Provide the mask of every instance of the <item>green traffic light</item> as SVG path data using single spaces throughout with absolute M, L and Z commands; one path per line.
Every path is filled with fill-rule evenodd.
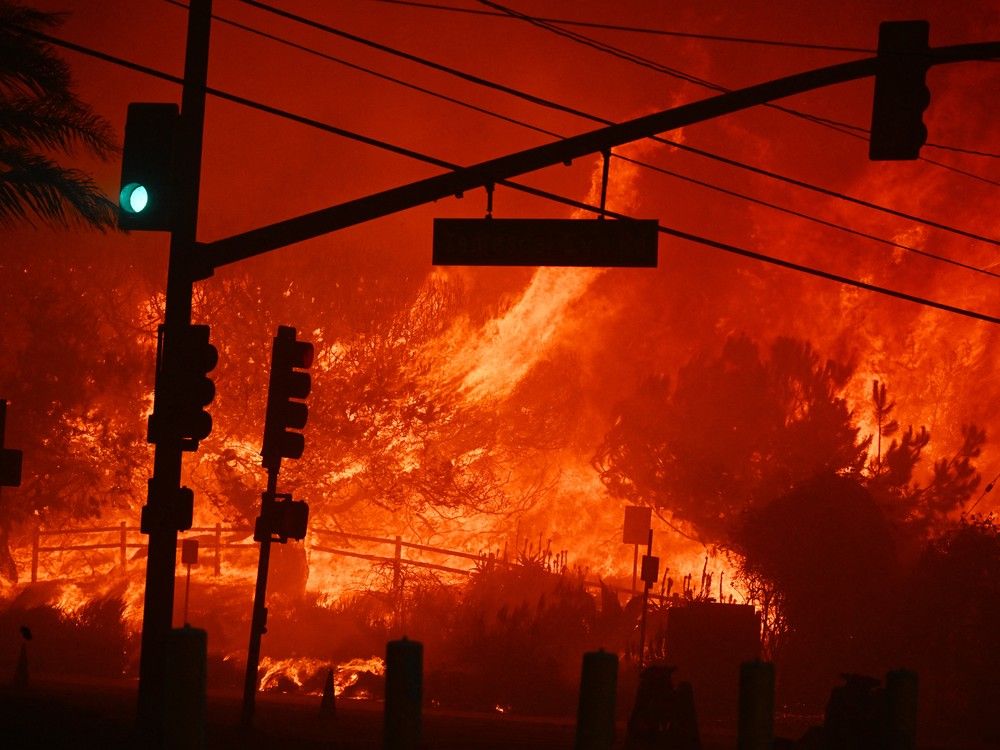
M 139 214 L 146 208 L 149 202 L 149 198 L 147 190 L 142 184 L 132 182 L 128 184 L 121 190 L 120 197 L 120 206 L 129 213 L 134 214 Z

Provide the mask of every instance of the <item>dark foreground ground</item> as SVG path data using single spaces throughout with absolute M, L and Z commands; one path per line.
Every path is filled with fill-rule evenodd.
M 85 682 L 81 680 L 35 681 L 27 691 L 0 685 L 0 750 L 69 750 L 143 748 L 134 731 L 136 683 Z M 320 717 L 318 697 L 260 695 L 253 729 L 246 733 L 239 727 L 240 695 L 213 692 L 208 699 L 206 746 L 209 750 L 294 750 L 377 750 L 382 744 L 382 703 L 378 701 L 338 701 L 335 718 Z M 461 713 L 431 709 L 424 712 L 422 746 L 428 750 L 491 750 L 524 749 L 572 750 L 574 741 L 574 718 L 543 718 L 494 713 Z M 702 728 L 703 750 L 731 749 L 737 745 L 732 732 L 713 727 Z M 939 739 L 920 743 L 921 750 L 985 750 L 998 745 L 955 744 Z M 800 737 L 801 722 L 785 722 L 777 727 L 779 735 Z M 623 748 L 624 725 L 619 726 L 616 748 Z
M 96 749 L 105 750 L 142 747 L 134 732 L 135 685 L 116 685 L 62 681 L 36 682 L 26 691 L 0 686 L 0 747 L 4 750 Z M 210 694 L 208 704 L 207 749 L 371 750 L 382 747 L 382 703 L 378 701 L 339 701 L 334 719 L 320 717 L 319 698 L 263 695 L 258 698 L 253 730 L 246 734 L 239 728 L 240 696 L 235 694 Z M 574 721 L 570 718 L 515 717 L 510 715 L 445 712 L 431 709 L 424 712 L 422 745 L 429 750 L 498 750 L 510 748 L 572 750 L 574 737 Z M 706 745 L 705 750 L 734 746 L 732 742 Z

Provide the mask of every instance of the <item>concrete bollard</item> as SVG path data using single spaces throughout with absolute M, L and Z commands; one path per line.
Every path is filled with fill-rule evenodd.
M 692 685 L 688 682 L 680 682 L 674 691 L 673 704 L 673 715 L 665 746 L 671 750 L 701 750 L 701 743 Z
M 618 656 L 601 650 L 594 652 L 588 652 L 583 655 L 581 680 L 574 750 L 611 750 L 614 741 L 615 729 L 615 707 L 617 684 Z
M 737 746 L 738 750 L 772 750 L 773 740 L 774 695 L 775 681 L 773 664 L 760 661 L 744 662 L 740 667 L 739 688 L 738 739 Z
M 29 685 L 28 656 L 27 651 L 27 643 L 22 642 L 15 670 L 13 681 L 13 686 L 20 690 L 24 690 L 28 689 Z
M 320 707 L 320 714 L 322 718 L 332 719 L 336 713 L 336 707 L 335 692 L 333 676 L 333 670 L 329 668 L 325 682 Z
M 166 649 L 166 686 L 164 701 L 164 747 L 170 750 L 200 750 L 205 747 L 207 636 L 206 630 L 185 626 L 171 630 L 167 638 Z
M 419 750 L 422 715 L 422 670 L 423 648 L 421 643 L 404 638 L 387 643 L 384 718 L 384 750 Z
M 885 690 L 886 724 L 886 750 L 915 750 L 916 745 L 918 691 L 918 676 L 912 671 L 901 669 L 888 672 L 886 676 Z

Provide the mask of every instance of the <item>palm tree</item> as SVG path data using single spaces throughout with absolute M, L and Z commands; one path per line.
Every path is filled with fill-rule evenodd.
M 106 160 L 119 150 L 110 124 L 74 95 L 68 66 L 38 34 L 61 23 L 61 14 L 45 13 L 4 0 L 0 0 L 0 226 L 22 222 L 33 224 L 32 218 L 63 226 L 80 223 L 103 231 L 116 226 L 117 208 L 101 191 L 89 175 L 79 170 L 61 166 L 52 157 L 54 151 L 69 156 L 80 148 Z

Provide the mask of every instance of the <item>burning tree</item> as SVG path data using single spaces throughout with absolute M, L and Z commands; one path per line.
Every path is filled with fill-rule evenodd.
M 339 316 L 339 305 L 319 313 L 296 308 L 275 314 L 267 311 L 291 305 L 243 275 L 222 280 L 222 289 L 196 300 L 201 316 L 212 323 L 220 349 L 219 394 L 213 406 L 216 427 L 190 472 L 191 482 L 224 517 L 249 521 L 255 515 L 261 482 L 258 456 L 267 360 L 267 333 L 274 328 L 278 314 L 312 321 L 302 333 L 317 346 L 305 453 L 301 461 L 288 463 L 281 476 L 309 497 L 316 522 L 374 529 L 401 510 L 418 533 L 432 533 L 449 517 L 482 514 L 507 517 L 531 506 L 545 486 L 542 453 L 558 441 L 562 425 L 548 409 L 518 389 L 507 399 L 469 398 L 445 366 L 462 336 L 461 289 L 441 282 L 429 282 L 410 295 L 401 293 L 369 307 L 367 317 L 354 310 L 347 325 Z
M 18 577 L 9 548 L 10 536 L 17 529 L 72 519 L 94 518 L 118 509 L 136 508 L 144 481 L 147 456 L 143 410 L 149 405 L 155 335 L 144 319 L 145 301 L 141 285 L 114 282 L 130 269 L 111 270 L 98 259 L 83 257 L 69 261 L 45 257 L 21 258 L 12 254 L 0 262 L 0 297 L 24 313 L 4 329 L 4 367 L 0 374 L 0 389 L 16 408 L 13 426 L 18 429 L 17 440 L 28 457 L 23 486 L 0 506 L 0 573 L 10 581 Z

